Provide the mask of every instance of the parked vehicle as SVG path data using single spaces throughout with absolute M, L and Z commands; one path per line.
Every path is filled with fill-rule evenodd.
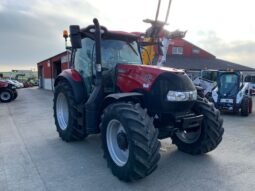
M 241 72 L 219 72 L 217 83 L 217 88 L 215 88 L 212 92 L 212 99 L 215 104 L 216 108 L 217 108 L 224 111 L 231 111 L 237 113 L 240 111 L 242 116 L 248 116 L 251 112 L 252 114 L 252 99 L 249 95 L 249 84 L 244 82 L 243 81 L 243 77 Z
M 201 87 L 203 90 L 203 96 L 207 98 L 207 99 L 211 101 L 212 93 L 213 89 L 217 86 L 217 82 L 218 70 L 202 70 L 201 72 L 201 76 L 194 79 L 193 82 L 195 85 Z
M 160 146 L 158 139 L 170 137 L 179 150 L 194 155 L 206 153 L 215 149 L 221 142 L 224 130 L 222 126 L 223 121 L 218 110 L 205 99 L 198 97 L 195 86 L 183 70 L 154 66 L 143 65 L 137 36 L 129 33 L 109 31 L 106 27 L 100 26 L 98 20 L 94 19 L 94 24 L 82 29 L 76 25 L 70 26 L 70 36 L 72 47 L 72 63 L 73 69 L 64 70 L 56 79 L 54 85 L 54 117 L 57 131 L 62 139 L 67 142 L 82 140 L 89 135 L 101 133 L 104 156 L 113 174 L 122 180 L 127 181 L 135 180 L 145 177 L 154 171 L 160 158 L 159 150 Z M 66 30 L 63 37 L 69 37 Z
M 14 85 L 18 88 L 23 88 L 24 86 L 24 84 L 16 80 L 8 79 L 10 80 L 5 80 L 8 82 Z
M 0 100 L 1 102 L 5 102 L 6 103 L 16 99 L 18 95 L 16 88 L 16 86 L 10 83 L 0 80 Z
M 34 87 L 33 86 L 33 84 L 32 83 L 28 81 L 24 81 L 23 84 L 24 84 L 24 88 Z
M 245 82 L 249 83 L 249 87 L 250 95 L 254 95 L 255 93 L 255 75 L 247 75 L 245 78 Z

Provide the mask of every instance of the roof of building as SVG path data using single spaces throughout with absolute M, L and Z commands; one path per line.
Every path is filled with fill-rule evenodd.
M 67 54 L 67 51 L 63 51 L 65 52 L 62 52 L 53 56 L 52 56 L 37 63 L 37 65 L 42 63 L 55 57 Z
M 214 59 L 196 58 L 192 57 L 172 56 L 167 56 L 167 61 L 166 66 L 182 69 L 189 70 L 203 70 L 207 69 L 222 70 L 228 70 L 232 69 L 240 71 L 255 71 L 255 69 L 245 66 L 231 62 L 219 59 Z

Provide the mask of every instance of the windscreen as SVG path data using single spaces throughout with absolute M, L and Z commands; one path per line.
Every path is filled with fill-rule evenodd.
M 102 63 L 103 67 L 104 65 L 108 66 L 110 65 L 114 65 L 114 66 L 119 63 L 134 64 L 141 64 L 141 59 L 138 50 L 138 46 L 136 42 L 135 41 L 131 42 L 129 42 L 118 40 L 104 40 L 103 39 L 101 47 L 102 46 L 101 52 L 102 50 Z
M 126 63 L 124 64 L 142 64 L 140 55 L 138 49 L 138 45 L 136 41 L 132 41 L 112 40 L 104 39 L 101 43 L 102 66 L 104 68 L 108 70 L 114 68 L 118 64 Z M 89 38 L 86 38 L 82 39 L 82 48 L 77 50 L 75 57 L 74 63 L 76 70 L 77 70 L 85 77 L 92 76 L 92 74 L 95 74 L 95 64 L 96 58 L 95 41 Z
M 137 42 L 135 41 L 129 41 L 113 39 L 102 39 L 101 44 L 101 58 L 103 71 L 102 73 L 105 83 L 105 87 L 107 87 L 107 84 L 112 84 L 111 87 L 115 85 L 111 82 L 115 80 L 114 79 L 115 72 L 115 68 L 117 64 L 142 64 Z M 82 76 L 88 83 L 85 83 L 87 91 L 91 92 L 92 88 L 91 84 L 93 84 L 93 74 L 95 77 L 96 71 L 95 66 L 96 58 L 96 54 L 95 41 L 87 37 L 82 39 L 82 48 L 78 49 L 75 54 L 74 64 L 75 68 Z
M 227 96 L 232 96 L 236 95 L 239 89 L 240 84 L 238 75 L 234 74 L 223 74 L 222 76 L 221 74 L 219 81 L 220 79 L 219 90 L 220 95 Z

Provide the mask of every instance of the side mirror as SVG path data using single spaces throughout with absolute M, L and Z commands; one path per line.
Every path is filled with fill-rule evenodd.
M 82 48 L 81 40 L 81 36 L 80 27 L 77 25 L 71 25 L 70 28 L 70 38 L 72 46 L 72 48 Z

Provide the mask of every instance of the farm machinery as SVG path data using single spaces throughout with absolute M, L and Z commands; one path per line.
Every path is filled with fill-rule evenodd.
M 248 75 L 246 76 L 244 81 L 247 83 L 249 83 L 249 88 L 250 94 L 251 96 L 255 94 L 255 75 Z
M 217 80 L 218 72 L 220 71 L 216 70 L 202 70 L 201 73 L 201 75 L 193 80 L 193 82 L 197 87 L 201 87 L 201 96 L 206 98 L 211 101 L 212 93 L 213 89 L 215 89 L 217 85 Z
M 16 86 L 8 82 L 2 81 L 0 79 L 0 101 L 6 103 L 16 99 L 18 95 L 16 88 Z
M 59 136 L 65 141 L 79 141 L 92 134 L 101 133 L 104 156 L 113 174 L 123 181 L 130 181 L 140 179 L 150 174 L 157 168 L 157 164 L 160 158 L 160 143 L 158 139 L 171 138 L 173 143 L 183 152 L 195 155 L 206 153 L 215 149 L 221 142 L 224 130 L 222 126 L 223 121 L 218 110 L 205 99 L 200 98 L 192 82 L 183 70 L 156 66 L 144 65 L 140 49 L 139 36 L 130 33 L 110 31 L 105 27 L 100 25 L 97 19 L 93 19 L 94 24 L 82 29 L 76 25 L 70 25 L 70 35 L 65 30 L 64 37 L 70 36 L 71 43 L 71 61 L 72 69 L 65 70 L 55 79 L 54 104 L 53 108 L 56 127 Z
M 219 72 L 218 75 L 217 82 L 217 86 L 216 88 L 212 90 L 212 100 L 217 108 L 224 111 L 231 111 L 235 113 L 239 113 L 240 110 L 242 116 L 248 116 L 251 112 L 252 114 L 252 98 L 250 97 L 249 90 L 249 83 L 245 83 L 241 72 L 228 71 L 226 72 Z

